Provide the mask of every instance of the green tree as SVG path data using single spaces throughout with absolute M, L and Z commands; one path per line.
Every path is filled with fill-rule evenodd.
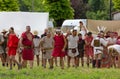
M 101 10 L 99 11 L 104 10 L 106 9 L 105 4 L 106 6 L 105 0 L 89 0 L 88 3 L 92 11 L 98 12 L 96 11 Z
M 116 10 L 120 11 L 120 0 L 113 0 L 114 8 Z
M 61 26 L 62 22 L 66 19 L 72 19 L 74 15 L 73 11 L 74 11 L 70 4 L 70 0 L 45 0 L 45 2 L 46 6 L 47 4 L 46 9 L 49 13 L 50 14 L 50 18 L 53 18 L 56 23 L 56 26 Z
M 96 19 L 105 20 L 109 18 L 109 0 L 89 0 L 88 3 L 89 9 L 86 14 L 87 18 L 90 19 Z
M 43 3 L 44 0 L 19 0 L 20 6 L 20 10 L 23 11 L 29 11 L 40 12 L 44 12 L 45 10 L 45 5 Z
M 18 0 L 0 0 L 0 11 L 19 11 L 19 7 Z
M 88 11 L 86 14 L 89 20 L 90 19 L 101 20 L 106 20 L 104 19 L 108 18 L 107 13 L 103 12 L 105 11 L 99 11 L 99 10 L 96 12 L 92 12 Z

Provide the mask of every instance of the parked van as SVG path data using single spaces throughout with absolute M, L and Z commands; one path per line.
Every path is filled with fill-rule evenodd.
M 65 20 L 63 23 L 61 28 L 64 34 L 65 34 L 67 30 L 71 30 L 78 27 L 79 26 L 79 22 L 82 21 L 84 26 L 86 27 L 87 23 L 87 19 L 68 19 L 70 20 Z

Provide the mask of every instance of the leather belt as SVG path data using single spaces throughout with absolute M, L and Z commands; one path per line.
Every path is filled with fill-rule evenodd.
M 24 48 L 31 49 L 33 47 L 31 46 L 23 46 Z

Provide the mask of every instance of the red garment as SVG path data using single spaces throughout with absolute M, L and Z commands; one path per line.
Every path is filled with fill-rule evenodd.
M 16 54 L 16 52 L 17 48 L 11 47 L 9 47 L 8 54 L 8 56 L 15 56 Z
M 54 38 L 54 47 L 52 55 L 54 57 L 63 57 L 67 54 L 61 50 L 63 49 L 65 43 L 64 42 L 64 36 L 63 35 L 57 36 L 59 35 L 55 35 Z
M 7 45 L 9 49 L 8 50 L 8 54 L 9 56 L 14 55 L 16 55 L 16 52 L 19 40 L 17 36 L 14 34 L 10 34 L 8 38 L 8 42 Z
M 93 39 L 93 37 L 91 36 L 87 36 L 85 39 L 86 42 L 90 44 L 88 45 L 85 44 L 85 54 L 88 56 L 93 56 L 93 46 L 92 48 L 91 43 Z
M 25 48 L 22 50 L 22 56 L 23 60 L 33 60 L 34 58 L 33 48 Z M 31 46 L 32 47 L 33 43 L 33 34 L 31 32 L 32 38 L 32 40 L 29 40 L 26 34 L 26 33 L 25 31 L 22 35 L 23 41 L 22 39 L 22 44 L 25 46 Z

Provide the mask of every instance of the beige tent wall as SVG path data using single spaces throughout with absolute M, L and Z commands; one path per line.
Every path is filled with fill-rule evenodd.
M 98 26 L 102 26 L 106 27 L 105 33 L 107 31 L 111 31 L 118 32 L 120 36 L 120 21 L 112 21 L 98 20 L 92 20 L 88 19 L 87 22 L 87 29 L 92 32 L 96 34 L 97 33 L 98 33 L 97 25 Z

